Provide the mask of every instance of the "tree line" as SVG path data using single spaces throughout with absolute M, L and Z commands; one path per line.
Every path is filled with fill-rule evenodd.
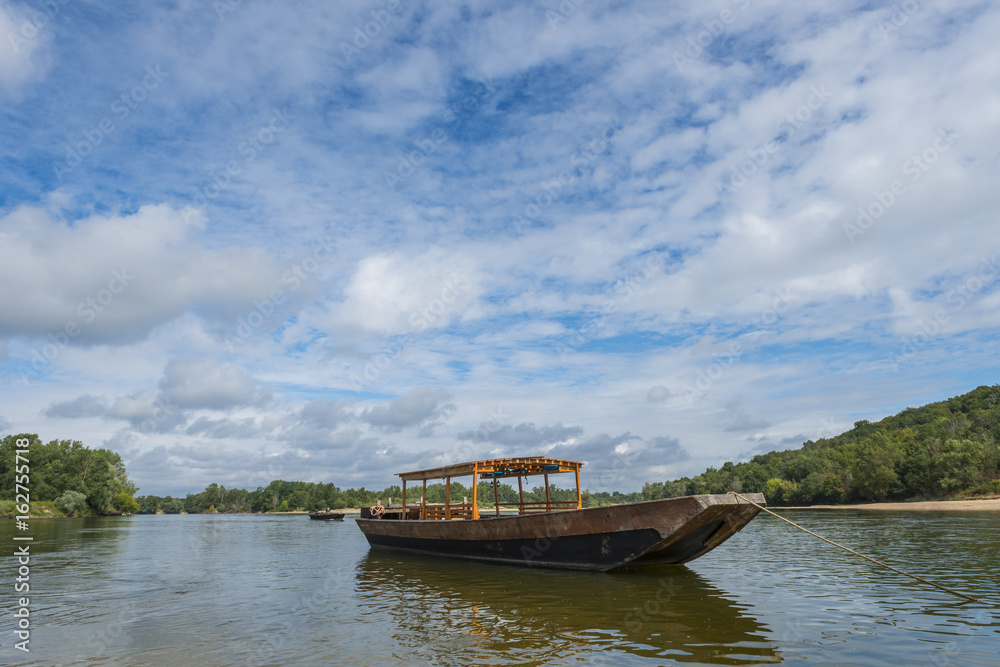
M 0 443 L 0 500 L 14 501 L 16 494 L 16 486 L 23 477 L 16 472 L 15 459 L 16 441 L 24 439 L 29 441 L 27 458 L 28 484 L 21 484 L 29 488 L 31 502 L 51 502 L 66 515 L 99 515 L 113 513 L 128 513 L 138 511 L 139 507 L 134 497 L 138 489 L 129 478 L 124 464 L 119 454 L 109 449 L 91 449 L 74 440 L 54 440 L 44 445 L 36 434 L 7 435 Z
M 841 504 L 863 501 L 901 501 L 1000 494 L 1000 386 L 982 386 L 962 396 L 906 410 L 873 424 L 866 420 L 856 422 L 851 430 L 833 437 L 806 441 L 800 449 L 768 452 L 743 463 L 726 462 L 720 469 L 710 468 L 698 476 L 644 485 L 641 494 L 644 500 L 708 493 L 762 492 L 772 505 Z
M 237 513 L 347 508 L 402 501 L 402 488 L 397 484 L 379 491 L 359 488 L 342 489 L 331 483 L 274 480 L 265 487 L 249 490 L 210 484 L 204 491 L 180 497 L 147 495 L 136 497 L 138 489 L 129 478 L 123 461 L 118 453 L 108 449 L 92 449 L 75 440 L 54 440 L 44 445 L 35 433 L 4 436 L 0 448 L 0 500 L 12 504 L 16 496 L 15 452 L 17 440 L 27 439 L 30 497 L 32 502 L 50 503 L 68 516 L 87 516 L 124 513 Z M 595 493 L 584 491 L 583 496 L 584 506 L 603 505 L 637 500 L 639 494 Z M 482 481 L 477 488 L 477 500 L 485 507 L 492 507 L 494 500 L 493 484 Z M 445 484 L 438 483 L 427 486 L 427 503 L 442 503 L 445 498 Z M 454 503 L 471 497 L 471 488 L 457 482 L 451 482 L 450 497 Z M 550 485 L 551 500 L 575 500 L 576 490 Z M 508 484 L 499 484 L 500 503 L 516 503 L 519 493 Z M 524 490 L 524 501 L 545 501 L 544 486 Z M 409 502 L 418 502 L 420 490 L 408 488 Z M 4 507 L 4 514 L 13 514 L 11 507 Z
M 332 483 L 275 480 L 266 486 L 251 490 L 231 488 L 212 483 L 204 491 L 180 497 L 146 495 L 137 498 L 140 513 L 235 513 L 285 511 L 312 511 L 324 509 L 353 508 L 391 502 L 398 503 L 402 502 L 402 488 L 396 484 L 377 491 L 364 488 L 341 489 Z M 583 491 L 581 496 L 585 507 L 639 501 L 640 493 L 627 494 Z M 477 502 L 483 507 L 493 507 L 495 499 L 492 482 L 480 482 L 477 486 Z M 449 492 L 450 501 L 456 504 L 472 497 L 471 487 L 453 480 Z M 445 502 L 445 483 L 436 483 L 427 485 L 427 503 L 441 503 Z M 576 500 L 576 489 L 550 485 L 549 496 L 551 500 Z M 508 484 L 502 483 L 497 486 L 500 503 L 518 503 L 518 491 Z M 545 487 L 537 486 L 523 491 L 525 502 L 545 502 Z M 422 487 L 407 488 L 407 504 L 417 504 L 422 494 Z

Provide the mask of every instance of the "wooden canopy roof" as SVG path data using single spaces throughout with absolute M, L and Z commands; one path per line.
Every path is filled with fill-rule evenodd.
M 476 473 L 483 477 L 493 479 L 498 478 L 570 472 L 578 472 L 583 463 L 543 457 L 528 457 L 526 458 L 504 458 L 462 463 L 419 471 L 396 473 L 404 481 L 423 480 L 467 476 Z

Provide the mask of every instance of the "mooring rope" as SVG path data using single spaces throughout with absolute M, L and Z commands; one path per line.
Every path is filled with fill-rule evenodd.
M 815 533 L 776 513 L 754 502 L 734 491 L 728 492 L 764 511 L 817 538 L 876 564 L 898 573 L 938 588 L 970 601 L 977 602 L 983 602 L 976 598 L 956 591 L 936 583 L 903 571 L 865 555 Z

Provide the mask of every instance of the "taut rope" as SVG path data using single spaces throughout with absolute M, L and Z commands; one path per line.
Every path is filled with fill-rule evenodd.
M 730 490 L 730 493 L 752 505 L 819 539 L 890 570 L 938 588 L 960 597 L 964 598 L 969 601 L 978 602 L 983 602 L 976 598 L 956 591 L 941 585 L 903 571 L 860 553 L 838 543 L 817 534 L 774 512 L 752 501 L 738 493 Z

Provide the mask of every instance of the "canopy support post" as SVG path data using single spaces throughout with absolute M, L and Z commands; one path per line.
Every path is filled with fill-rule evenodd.
M 450 475 L 446 479 L 445 502 L 445 520 L 451 520 L 450 497 Z
M 474 467 L 473 474 L 473 482 L 472 486 L 473 500 L 473 508 L 472 513 L 474 521 L 479 519 L 478 501 L 477 503 L 478 492 L 477 483 L 478 471 L 477 467 Z
M 524 515 L 524 509 L 523 490 L 521 477 L 519 474 L 517 478 L 518 480 L 519 502 L 519 515 Z
M 576 467 L 575 474 L 576 478 L 577 496 L 577 509 L 582 509 L 582 495 L 580 485 L 579 467 Z M 405 496 L 405 487 L 404 489 L 404 498 Z
M 551 501 L 549 487 L 549 476 L 546 472 L 544 475 L 545 488 L 546 506 L 546 512 L 551 512 Z

